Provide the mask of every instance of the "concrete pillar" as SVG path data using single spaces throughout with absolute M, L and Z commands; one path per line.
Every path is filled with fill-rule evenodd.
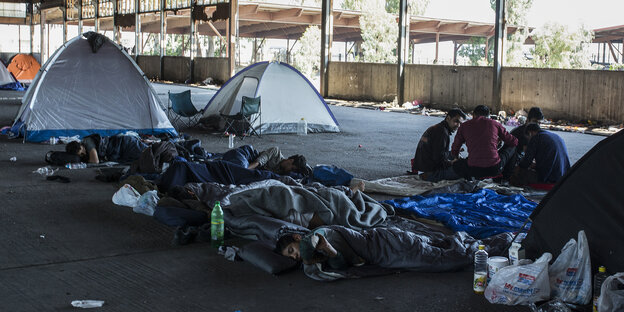
M 230 12 L 228 23 L 227 34 L 227 43 L 228 45 L 227 50 L 229 70 L 229 77 L 233 76 L 235 72 L 236 52 L 236 40 L 238 36 L 238 0 L 230 0 L 229 4 Z
M 439 37 L 440 35 L 438 31 L 436 34 L 435 57 L 434 62 L 434 64 L 437 64 L 439 60 Z
M 94 30 L 96 33 L 99 32 L 99 0 L 95 0 L 94 7 Z
M 62 19 L 63 17 L 63 21 L 62 28 L 63 26 L 62 33 L 62 39 L 64 44 L 67 40 L 67 0 L 64 0 L 63 3 L 63 7 L 62 12 L 63 14 Z
M 499 112 L 502 106 L 501 99 L 502 75 L 502 71 L 504 56 L 503 50 L 505 26 L 505 0 L 496 0 L 496 11 L 494 53 L 493 81 L 492 110 L 495 114 Z
M 194 60 L 196 52 L 197 34 L 196 29 L 197 25 L 192 13 L 196 6 L 196 0 L 191 0 L 190 29 L 189 27 L 190 33 L 190 54 L 189 63 L 190 69 L 189 73 L 190 75 L 189 80 L 191 84 L 194 80 Z
M 159 49 L 160 63 L 159 67 L 160 75 L 160 79 L 164 81 L 164 66 L 165 46 L 166 24 L 166 17 L 165 8 L 166 0 L 160 0 L 160 11 L 161 17 L 160 22 L 159 45 Z
M 140 33 L 140 0 L 135 0 L 135 45 L 134 60 L 137 61 L 138 56 L 140 53 L 141 45 L 139 33 Z
M 399 5 L 399 27 L 397 45 L 398 62 L 397 63 L 397 102 L 399 106 L 402 106 L 405 101 L 404 96 L 404 83 L 405 77 L 404 68 L 408 50 L 409 34 L 409 17 L 407 11 L 407 0 L 400 0 Z
M 320 73 L 320 92 L 323 97 L 328 97 L 329 76 L 328 67 L 331 60 L 331 50 L 333 38 L 333 0 L 322 0 L 321 17 L 321 50 Z
M 82 35 L 83 31 L 83 25 L 82 16 L 83 18 L 82 1 L 84 0 L 77 0 L 78 2 L 78 34 L 79 36 Z

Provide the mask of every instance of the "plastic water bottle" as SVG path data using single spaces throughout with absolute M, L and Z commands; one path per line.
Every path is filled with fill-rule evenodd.
M 32 172 L 35 173 L 39 174 L 43 176 L 49 176 L 54 175 L 54 174 L 57 170 L 54 169 L 48 166 L 39 168 L 35 171 Z
M 233 147 L 234 149 L 234 139 L 235 135 L 231 133 L 230 133 L 228 137 L 228 148 L 232 149 Z
M 297 134 L 300 135 L 307 135 L 307 123 L 305 119 L 303 118 L 301 118 L 298 123 L 297 126 Z
M 474 268 L 473 289 L 475 293 L 479 294 L 483 294 L 486 288 L 487 270 L 488 253 L 485 250 L 485 245 L 479 245 L 478 249 L 475 253 L 474 262 Z
M 593 311 L 596 312 L 598 311 L 598 299 L 600 295 L 602 285 L 606 278 L 607 278 L 606 267 L 602 266 L 600 266 L 598 270 L 598 273 L 594 275 L 593 294 Z
M 224 225 L 223 212 L 219 201 L 216 201 L 211 213 L 211 243 L 212 247 L 217 248 L 224 244 Z
M 82 162 L 78 163 L 69 163 L 65 165 L 66 168 L 71 169 L 83 169 L 87 168 L 87 164 Z

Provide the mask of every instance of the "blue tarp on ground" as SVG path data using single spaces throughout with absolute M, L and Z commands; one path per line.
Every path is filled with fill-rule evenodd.
M 518 231 L 538 204 L 528 200 L 521 195 L 500 195 L 491 190 L 483 189 L 476 193 L 460 194 L 436 194 L 424 196 L 415 196 L 384 201 L 397 209 L 401 209 L 413 213 L 418 217 L 435 220 L 442 223 L 454 231 L 464 231 L 476 238 L 483 238 L 504 232 Z M 530 222 L 526 227 L 530 227 Z

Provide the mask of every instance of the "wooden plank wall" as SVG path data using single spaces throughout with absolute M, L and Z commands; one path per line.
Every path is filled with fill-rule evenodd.
M 503 109 L 510 110 L 528 109 L 533 106 L 540 106 L 547 118 L 579 121 L 594 120 L 620 123 L 624 121 L 624 72 L 585 70 L 540 69 L 530 68 L 503 68 L 503 77 L 502 100 Z
M 396 65 L 390 64 L 362 63 L 342 62 L 330 62 L 328 69 L 329 71 L 329 77 L 328 96 L 332 98 L 369 101 L 393 101 L 396 96 Z
M 228 74 L 228 58 L 206 58 L 196 57 L 195 59 L 194 80 L 197 82 L 201 82 L 210 77 L 216 80 L 219 84 L 223 84 L 225 82 L 230 78 Z
M 502 109 L 508 111 L 527 110 L 534 106 L 540 106 L 548 119 L 564 119 L 574 121 L 588 120 L 620 123 L 624 122 L 624 72 L 523 68 L 503 68 L 502 77 Z M 469 112 L 476 106 L 482 104 L 492 107 L 493 70 L 489 67 L 478 67 L 408 64 L 405 68 L 405 101 L 417 100 L 434 108 L 447 109 L 457 106 Z M 330 62 L 329 67 L 329 97 L 352 100 L 391 101 L 396 97 L 396 65 L 346 62 Z
M 139 55 L 137 58 L 137 63 L 148 79 L 159 80 L 160 78 L 160 57 L 158 56 Z

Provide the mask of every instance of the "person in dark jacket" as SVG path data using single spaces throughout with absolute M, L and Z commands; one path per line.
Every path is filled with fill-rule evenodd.
M 518 139 L 518 143 L 516 151 L 512 157 L 507 163 L 503 172 L 503 176 L 508 179 L 513 173 L 515 168 L 520 160 L 524 155 L 527 146 L 529 142 L 529 135 L 526 131 L 527 125 L 532 123 L 539 124 L 540 121 L 544 119 L 544 115 L 539 107 L 532 107 L 528 113 L 527 119 L 524 125 L 519 126 L 515 128 L 509 133 Z
M 513 184 L 520 185 L 524 185 L 534 183 L 555 183 L 570 169 L 570 164 L 565 143 L 557 134 L 547 131 L 541 129 L 538 124 L 533 123 L 527 125 L 526 130 L 530 138 L 525 155 L 521 160 L 518 166 L 519 168 L 512 180 Z M 533 161 L 535 161 L 535 165 L 533 166 Z M 531 167 L 534 167 L 533 171 Z
M 86 163 L 98 163 L 104 161 L 111 161 L 124 163 L 136 160 L 140 157 L 141 152 L 149 146 L 136 137 L 124 135 L 119 135 L 108 137 L 103 137 L 98 134 L 93 134 L 83 138 L 81 142 L 73 141 L 66 145 L 66 152 L 72 154 L 80 156 L 82 161 Z
M 421 176 L 425 181 L 435 182 L 443 180 L 450 180 L 457 179 L 460 177 L 453 171 L 449 148 L 450 144 L 450 135 L 455 132 L 466 117 L 465 113 L 459 109 L 452 109 L 447 114 L 444 120 L 437 124 L 432 126 L 425 131 L 418 144 L 412 164 L 412 173 L 422 172 Z

